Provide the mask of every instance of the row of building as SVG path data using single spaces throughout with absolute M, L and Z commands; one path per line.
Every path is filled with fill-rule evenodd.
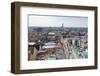
M 66 59 L 79 59 L 88 58 L 88 36 L 87 31 L 78 32 L 68 31 L 65 30 L 63 26 L 61 30 L 51 30 L 48 32 L 49 31 L 37 32 L 30 32 L 29 35 L 29 41 L 28 48 L 29 46 L 28 53 L 28 60 L 51 60 Z

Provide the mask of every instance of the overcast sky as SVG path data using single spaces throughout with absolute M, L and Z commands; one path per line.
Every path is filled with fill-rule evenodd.
M 87 27 L 88 25 L 88 18 L 86 17 L 81 17 L 67 16 L 49 16 L 35 15 L 29 15 L 29 26 L 33 26 L 37 27 L 35 26 L 40 27 L 61 27 L 63 23 L 64 28 L 65 27 Z

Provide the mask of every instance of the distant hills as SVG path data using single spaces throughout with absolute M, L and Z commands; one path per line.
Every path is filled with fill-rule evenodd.
M 34 32 L 39 31 L 49 31 L 47 30 L 58 31 L 62 30 L 65 31 L 69 31 L 82 32 L 88 32 L 88 28 L 84 27 L 38 27 L 31 26 L 29 27 L 28 28 L 29 33 L 30 32 L 34 31 L 32 32 L 36 31 Z

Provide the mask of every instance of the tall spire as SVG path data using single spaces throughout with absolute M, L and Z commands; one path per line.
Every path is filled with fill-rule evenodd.
M 63 29 L 64 25 L 62 22 L 62 27 Z
M 62 31 L 64 31 L 64 23 L 62 23 Z

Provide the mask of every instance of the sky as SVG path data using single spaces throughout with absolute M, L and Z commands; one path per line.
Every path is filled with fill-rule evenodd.
M 88 27 L 88 17 L 82 17 L 68 16 L 52 16 L 38 15 L 29 15 L 28 18 L 28 26 L 42 27 L 61 27 L 63 23 L 64 28 L 65 27 Z

